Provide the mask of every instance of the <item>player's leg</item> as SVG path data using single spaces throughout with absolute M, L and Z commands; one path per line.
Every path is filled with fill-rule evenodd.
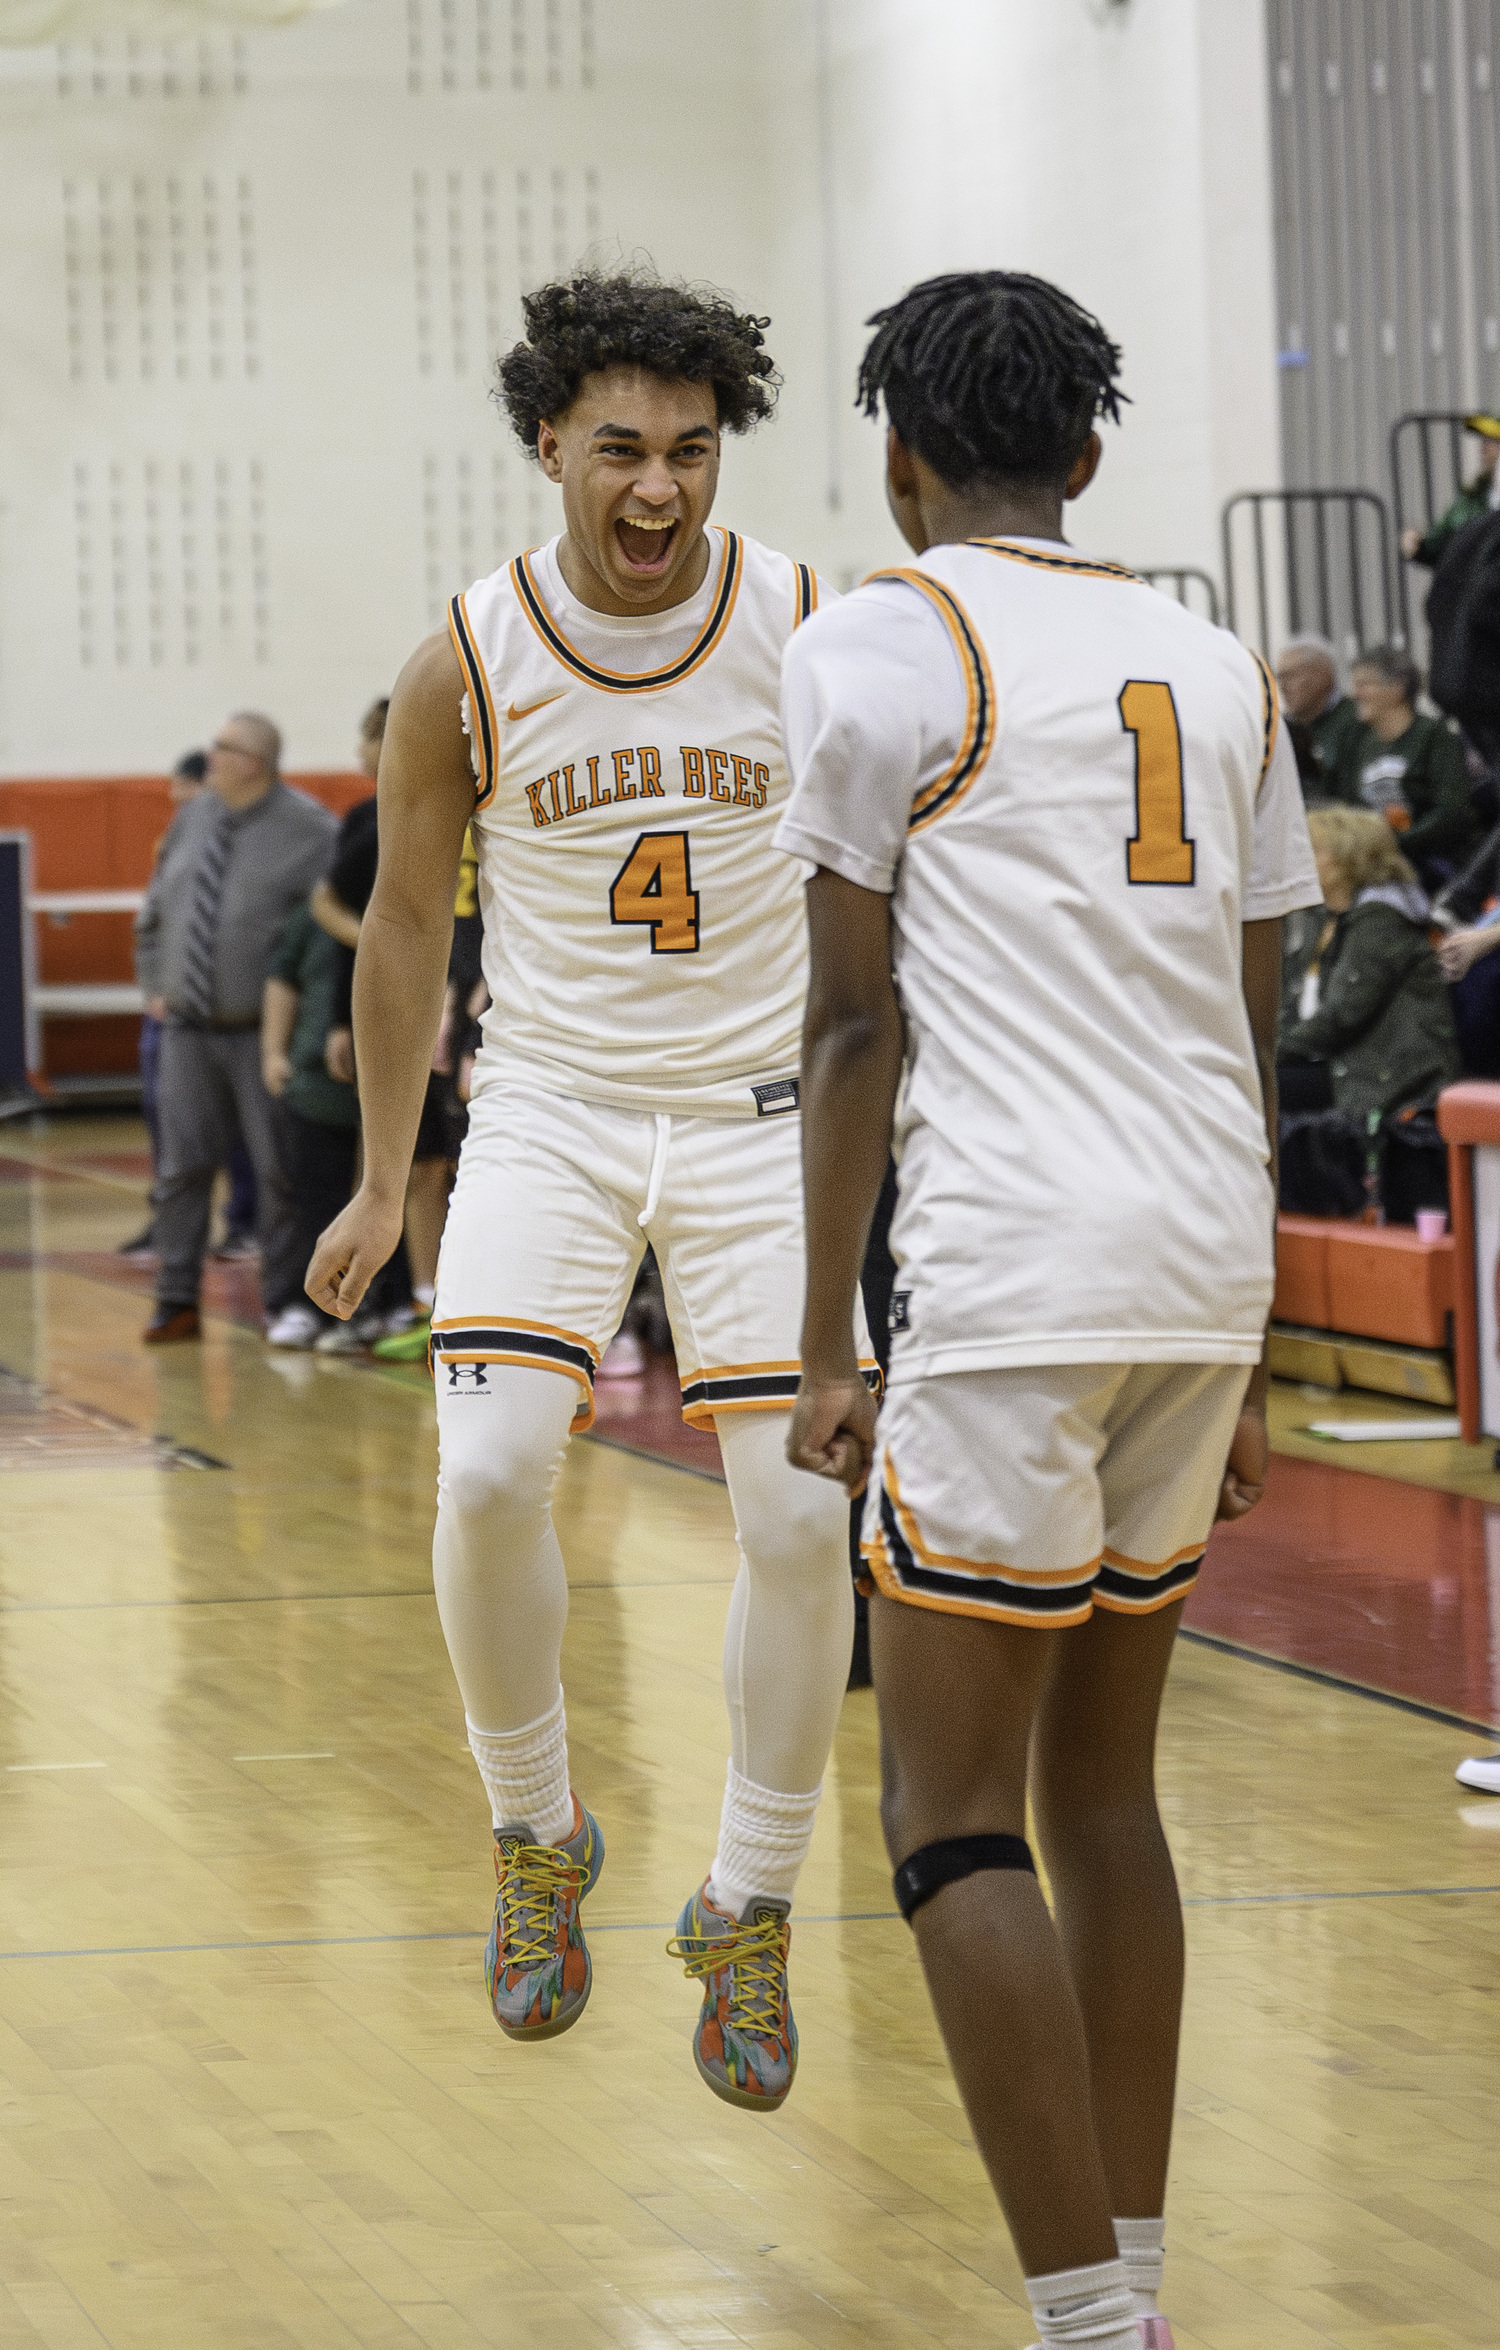
M 609 1182 L 638 1180 L 643 1121 L 507 1086 L 488 1088 L 476 1099 L 444 1238 L 432 1339 L 441 1453 L 433 1572 L 441 1619 L 464 1703 L 470 1743 L 490 1800 L 500 1890 L 485 1966 L 495 2018 L 513 2038 L 547 2038 L 574 2023 L 588 1997 L 592 1969 L 577 1913 L 603 1858 L 597 1824 L 571 1793 L 559 1658 L 568 1605 L 565 1570 L 551 1515 L 552 1492 L 572 1427 L 589 1424 L 593 1365 L 617 1319 L 641 1247 Z
M 1171 2139 L 1181 2002 L 1183 1939 L 1179 1894 L 1154 1790 L 1157 1721 L 1178 1622 L 1214 1518 L 1226 1456 L 1249 1373 L 1235 1366 L 1148 1366 L 1132 1369 L 1104 1416 L 1106 1446 L 1099 1472 L 1105 1516 L 1105 1549 L 1092 1620 L 1060 1645 L 1041 1701 L 1032 1752 L 1031 1793 L 1060 1931 L 1084 2018 L 1097 2131 L 1120 2245 L 1141 2316 L 1154 2315 L 1161 2280 L 1164 2200 Z
M 807 1851 L 826 1761 L 838 1720 L 852 1636 L 853 1593 L 847 1570 L 847 1506 L 840 1490 L 792 1469 L 785 1456 L 786 1413 L 779 1411 L 722 1416 L 718 1431 L 742 1561 L 731 1596 L 723 1654 L 724 1688 L 730 1723 L 730 1761 L 718 1847 L 709 1879 L 713 1896 L 737 1916 L 754 1894 L 790 1901 Z
M 1059 1935 L 1084 2022 L 1094 2121 L 1116 2232 L 1139 2316 L 1154 2312 L 1161 2281 L 1164 2202 L 1172 2129 L 1183 1978 L 1182 1914 L 1175 1873 L 1156 1799 L 1154 1762 L 1158 1716 L 1182 1602 L 1136 1618 L 1096 1608 L 1089 1622 L 1059 1641 L 1038 1709 L 1032 1747 L 1031 1797 Z
M 705 1990 L 694 2043 L 700 2075 L 725 2100 L 764 2112 L 784 2100 L 796 2069 L 797 2044 L 787 1985 L 791 1900 L 811 1838 L 823 1774 L 848 1673 L 853 1626 L 846 1505 L 842 1492 L 791 1469 L 785 1458 L 786 1413 L 795 1394 L 802 1285 L 802 1216 L 798 1121 L 793 1117 L 764 1123 L 675 1119 L 652 1238 L 658 1252 L 683 1382 L 685 1417 L 717 1426 L 742 1557 L 726 1628 L 723 1671 L 732 1738 L 718 1844 L 709 1875 L 681 1913 L 676 1948 Z
M 880 1590 L 871 1607 L 872 1660 L 882 1728 L 883 1818 L 900 1904 L 908 1916 L 971 2127 L 1017 2246 L 1044 2345 L 1086 2340 L 1098 2350 L 1140 2350 L 1129 2292 L 1116 2249 L 1109 2187 L 1094 2128 L 1086 2031 L 1062 1943 L 1050 1917 L 1025 1840 L 1028 1746 L 1048 1672 L 1087 1614 L 1102 1537 L 1102 1506 L 1094 1466 L 1105 1445 L 1101 1420 L 1124 1372 L 1072 1365 L 1054 1370 L 955 1374 L 894 1390 L 883 1415 L 866 1524 L 866 1550 Z
M 1116 2255 L 1109 2190 L 1093 2131 L 1087 2041 L 1067 1962 L 1035 1875 L 1017 1850 L 1006 1850 L 991 1864 L 942 1885 L 914 1911 L 911 1922 L 944 2039 L 974 2133 L 1028 2278 L 1111 2260 Z M 871 1603 L 872 1657 L 882 1728 L 882 1818 L 892 1862 L 901 1869 L 959 1839 L 1025 1837 L 1027 1755 L 1031 1726 L 1053 1649 L 1070 1635 L 914 1607 L 878 1593 Z

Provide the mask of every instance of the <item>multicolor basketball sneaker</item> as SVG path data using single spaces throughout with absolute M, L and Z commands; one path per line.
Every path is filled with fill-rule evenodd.
M 577 1826 L 567 1842 L 552 1846 L 537 1844 L 525 1824 L 495 1830 L 498 1890 L 493 1924 L 485 1953 L 486 1981 L 496 2022 L 514 2040 L 541 2040 L 567 2031 L 579 2018 L 591 1992 L 592 1966 L 579 1919 L 580 1903 L 597 1881 L 605 1854 L 599 1824 L 573 1797 Z
M 790 1939 L 789 1902 L 757 1895 L 738 1920 L 711 1901 L 706 1881 L 683 1908 L 667 1951 L 683 1961 L 686 1975 L 704 1979 L 704 1999 L 694 2036 L 694 2059 L 703 2081 L 723 2100 L 751 2111 L 772 2112 L 786 2100 L 797 2069 L 798 2038 L 788 1996 L 787 1969 Z

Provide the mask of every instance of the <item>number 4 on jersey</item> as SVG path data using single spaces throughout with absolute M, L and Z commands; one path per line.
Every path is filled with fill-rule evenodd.
M 1122 689 L 1118 702 L 1123 728 L 1136 738 L 1136 830 L 1127 843 L 1127 875 L 1132 884 L 1191 885 L 1195 878 L 1195 843 L 1185 835 L 1182 746 L 1171 686 L 1164 682 L 1131 680 Z
M 688 834 L 684 832 L 642 832 L 615 878 L 610 893 L 611 918 L 615 924 L 643 924 L 651 926 L 651 953 L 693 953 L 699 949 L 699 899 L 691 884 Z

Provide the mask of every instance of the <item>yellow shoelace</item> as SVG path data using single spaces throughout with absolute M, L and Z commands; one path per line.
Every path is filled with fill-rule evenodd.
M 556 1955 L 555 1901 L 560 1893 L 580 1893 L 588 1875 L 586 1864 L 567 1859 L 557 1847 L 521 1844 L 504 1856 L 500 1879 L 501 1943 L 500 1962 L 503 1966 L 525 1968 L 544 1963 Z
M 729 2022 L 738 2030 L 778 2037 L 781 2031 L 781 1991 L 784 1950 L 785 1921 L 772 1916 L 751 1926 L 738 1926 L 732 1940 L 704 1943 L 695 1937 L 671 1938 L 666 1946 L 669 1954 L 681 1960 L 687 1977 L 706 1977 L 727 1967 L 731 1969 Z

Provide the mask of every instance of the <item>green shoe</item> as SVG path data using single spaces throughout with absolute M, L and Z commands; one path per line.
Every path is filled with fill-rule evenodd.
M 422 1362 L 426 1360 L 430 1342 L 430 1317 L 423 1317 L 409 1329 L 377 1340 L 371 1350 L 377 1359 L 400 1362 Z

